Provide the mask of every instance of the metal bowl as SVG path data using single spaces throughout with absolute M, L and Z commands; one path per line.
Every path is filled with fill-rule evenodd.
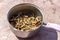
M 23 38 L 28 38 L 32 36 L 33 36 L 38 33 L 40 28 L 43 24 L 43 16 L 41 11 L 40 8 L 33 4 L 25 3 L 21 3 L 23 4 L 19 4 L 11 8 L 8 13 L 7 18 L 10 25 L 10 27 L 13 33 L 17 36 Z M 21 14 L 21 16 L 24 15 L 35 16 L 36 17 L 37 16 L 41 16 L 42 17 L 42 21 L 41 25 L 39 25 L 37 29 L 32 31 L 27 32 L 18 30 L 11 25 L 9 21 L 14 15 L 18 15 L 16 14 Z M 20 13 L 20 11 L 24 11 L 24 13 Z M 26 13 L 25 14 L 25 12 L 26 12 Z

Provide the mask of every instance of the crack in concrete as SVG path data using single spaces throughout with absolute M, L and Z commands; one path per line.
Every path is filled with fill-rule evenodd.
M 53 12 L 54 15 L 56 12 L 56 8 L 52 8 Z
M 54 5 L 53 1 L 51 0 L 47 0 L 52 4 L 50 5 Z

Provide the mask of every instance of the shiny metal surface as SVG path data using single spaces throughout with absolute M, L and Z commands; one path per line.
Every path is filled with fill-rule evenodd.
M 19 4 L 10 9 L 7 16 L 9 24 L 10 22 L 9 21 L 13 15 L 15 15 L 21 11 L 22 10 L 29 9 L 27 10 L 32 10 L 34 12 L 35 16 L 41 16 L 42 17 L 42 21 L 41 25 L 39 25 L 37 29 L 32 31 L 27 32 L 23 32 L 14 28 L 11 24 L 10 27 L 14 34 L 19 37 L 23 38 L 27 38 L 32 36 L 39 32 L 40 27 L 43 25 L 43 16 L 41 11 L 40 8 L 33 4 L 25 3 L 22 4 Z M 28 14 L 31 16 L 32 16 L 32 14 Z

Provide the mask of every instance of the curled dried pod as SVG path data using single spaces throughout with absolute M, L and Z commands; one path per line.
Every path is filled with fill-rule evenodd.
M 35 20 L 30 21 L 34 24 L 36 24 L 38 22 Z
M 25 25 L 24 21 L 21 26 L 22 27 L 26 26 Z
M 41 17 L 39 16 L 37 16 L 36 19 L 37 21 L 41 21 Z
M 30 17 L 30 22 L 33 23 L 34 21 L 34 17 Z
M 15 26 L 15 27 L 19 27 L 20 26 L 18 22 Z
M 26 17 L 25 16 L 23 20 L 25 24 L 26 23 L 29 22 L 27 20 L 29 19 Z

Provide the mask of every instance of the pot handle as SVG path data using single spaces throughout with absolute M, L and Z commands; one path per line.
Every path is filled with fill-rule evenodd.
M 48 24 L 44 22 L 43 21 L 43 26 L 46 26 Z

